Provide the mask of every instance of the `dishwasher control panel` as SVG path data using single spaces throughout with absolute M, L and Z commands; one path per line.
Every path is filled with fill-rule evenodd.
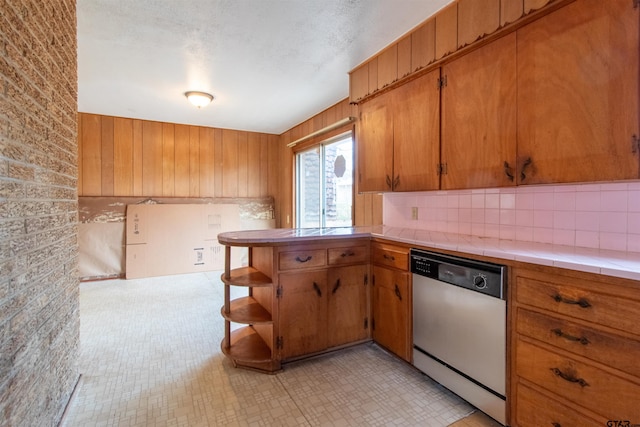
M 412 249 L 410 259 L 411 273 L 420 275 L 495 297 L 504 299 L 504 284 L 506 280 L 506 266 L 459 257 L 434 253 L 416 249 Z

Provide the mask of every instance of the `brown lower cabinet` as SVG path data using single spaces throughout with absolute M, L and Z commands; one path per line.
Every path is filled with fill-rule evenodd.
M 402 247 L 379 243 L 373 243 L 372 248 L 372 330 L 373 340 L 393 353 L 411 363 L 412 347 L 412 304 L 411 277 L 409 271 L 409 249 Z
M 546 267 L 526 268 L 517 266 L 512 270 L 511 323 L 513 329 L 510 343 L 512 365 L 511 380 L 511 426 L 596 426 L 640 424 L 640 289 L 637 282 Z
M 279 299 L 280 326 L 279 333 L 281 337 L 280 354 L 283 360 L 319 352 L 334 347 L 366 339 L 368 335 L 367 304 L 367 265 L 354 265 L 320 270 L 280 274 L 279 282 L 282 289 Z

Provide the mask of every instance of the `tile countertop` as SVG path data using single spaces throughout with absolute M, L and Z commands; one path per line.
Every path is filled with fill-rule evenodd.
M 382 226 L 372 226 L 368 227 L 351 227 L 296 229 L 275 229 L 242 231 L 221 233 L 218 237 L 220 243 L 235 246 L 249 246 L 253 244 L 286 243 L 296 239 L 307 239 L 318 240 L 351 237 L 377 237 L 411 245 L 417 245 L 437 249 L 441 249 L 502 259 L 563 268 L 640 281 L 640 253 L 603 250 L 530 242 L 516 241 L 431 231 Z

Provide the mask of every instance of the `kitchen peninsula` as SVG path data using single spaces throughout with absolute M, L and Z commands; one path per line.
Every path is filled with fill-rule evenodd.
M 412 331 L 412 289 L 408 258 L 410 247 L 503 264 L 508 267 L 507 372 L 507 402 L 510 412 L 507 419 L 515 426 L 518 418 L 538 417 L 543 424 L 550 422 L 599 422 L 621 417 L 634 420 L 640 419 L 640 410 L 634 399 L 619 399 L 614 396 L 640 396 L 640 372 L 635 362 L 640 356 L 640 254 L 514 241 L 382 226 L 309 229 L 280 229 L 221 233 L 217 240 L 226 247 L 226 264 L 222 279 L 225 285 L 225 304 L 221 311 L 226 323 L 226 334 L 221 348 L 236 366 L 272 373 L 281 369 L 282 363 L 372 340 L 404 360 L 411 363 Z M 249 248 L 249 266 L 231 270 L 229 258 L 234 247 Z M 230 299 L 230 286 L 249 287 L 249 296 L 235 300 Z M 231 323 L 246 325 L 232 331 Z M 545 408 L 533 414 L 526 408 Z M 563 412 L 563 407 L 571 407 L 575 412 Z M 595 409 L 587 402 L 600 402 Z M 390 340 L 385 330 L 394 331 Z

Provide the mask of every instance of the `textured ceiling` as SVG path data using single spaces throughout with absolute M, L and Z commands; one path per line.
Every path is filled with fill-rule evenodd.
M 348 96 L 348 72 L 426 19 L 452 0 L 78 0 L 78 110 L 82 112 L 279 134 Z M 188 103 L 183 94 L 190 89 L 211 92 L 216 98 L 210 106 L 199 110 Z

